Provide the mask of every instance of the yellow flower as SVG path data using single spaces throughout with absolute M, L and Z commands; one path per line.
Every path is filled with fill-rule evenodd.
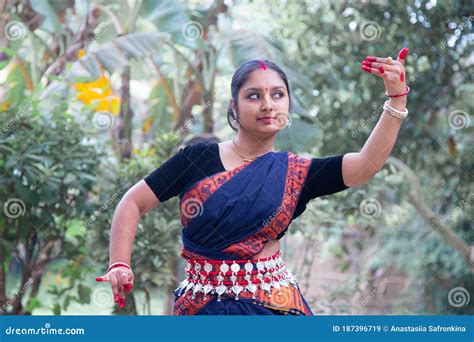
M 147 118 L 143 124 L 142 129 L 145 134 L 147 134 L 151 127 L 153 123 L 154 119 L 149 117 L 150 118 Z
M 7 111 L 9 108 L 11 104 L 11 102 L 12 101 L 9 100 L 5 101 L 6 102 L 0 104 L 0 111 Z
M 73 85 L 76 90 L 80 92 L 88 90 L 92 90 L 97 92 L 104 93 L 108 95 L 110 95 L 111 91 L 111 84 L 108 78 L 103 75 L 100 77 L 95 81 L 88 82 L 76 83 Z
M 118 115 L 120 110 L 120 105 L 119 98 L 115 96 L 112 96 L 107 98 L 100 100 L 94 110 L 97 112 L 98 111 L 107 111 L 113 114 L 114 115 Z
M 62 285 L 64 282 L 60 275 L 56 275 L 55 280 L 55 284 L 58 285 Z
M 73 86 L 77 93 L 76 98 L 85 104 L 90 105 L 94 105 L 93 110 L 96 111 L 108 111 L 114 115 L 118 115 L 120 110 L 120 98 L 112 95 L 112 87 L 109 79 L 104 74 L 95 81 L 74 83 Z
M 93 91 L 87 90 L 85 90 L 77 94 L 76 98 L 84 103 L 88 105 L 92 103 L 92 101 L 101 99 L 102 98 L 101 94 L 98 93 Z
M 80 49 L 77 54 L 77 59 L 79 59 L 86 55 L 85 51 L 82 49 Z

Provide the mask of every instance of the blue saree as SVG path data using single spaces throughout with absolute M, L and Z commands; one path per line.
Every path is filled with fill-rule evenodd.
M 252 161 L 244 163 L 236 168 L 218 173 L 200 180 L 189 187 L 180 199 L 180 210 L 183 227 L 181 236 L 183 244 L 181 256 L 186 259 L 229 260 L 251 259 L 261 251 L 267 241 L 276 239 L 288 228 L 311 163 L 311 159 L 298 156 L 290 152 L 269 152 Z M 217 300 L 215 295 L 204 296 L 193 296 L 191 292 L 175 291 L 174 315 L 188 315 L 205 314 L 210 315 L 225 314 L 248 315 L 252 314 L 263 315 L 312 315 L 311 310 L 301 294 L 299 286 L 291 286 L 282 290 L 273 289 L 269 295 L 258 289 L 254 297 L 242 292 L 238 301 L 234 300 L 230 294 L 224 294 L 222 302 Z

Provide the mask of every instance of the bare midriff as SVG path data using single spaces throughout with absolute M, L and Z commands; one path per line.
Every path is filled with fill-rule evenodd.
M 279 240 L 269 240 L 265 245 L 261 252 L 260 252 L 252 258 L 254 258 L 254 259 L 270 257 L 280 250 L 280 244 Z

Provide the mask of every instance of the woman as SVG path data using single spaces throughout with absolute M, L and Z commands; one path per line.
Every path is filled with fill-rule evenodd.
M 380 120 L 361 151 L 323 158 L 311 158 L 301 157 L 290 152 L 275 152 L 273 148 L 277 133 L 288 124 L 288 114 L 291 109 L 290 89 L 286 75 L 278 66 L 267 60 L 252 60 L 241 65 L 233 76 L 231 86 L 232 98 L 229 103 L 228 122 L 238 134 L 230 141 L 219 143 L 201 143 L 185 147 L 128 191 L 118 205 L 112 223 L 110 250 L 110 265 L 105 275 L 96 280 L 111 282 L 115 300 L 121 308 L 125 305 L 125 293 L 131 291 L 134 279 L 130 264 L 132 246 L 139 218 L 160 203 L 179 194 L 183 245 L 181 256 L 187 260 L 186 277 L 175 291 L 174 315 L 215 315 L 219 314 L 250 315 L 312 315 L 312 311 L 300 292 L 297 281 L 282 259 L 279 240 L 285 233 L 292 220 L 302 214 L 309 200 L 363 184 L 382 168 L 392 149 L 402 120 L 406 115 L 406 96 L 409 90 L 405 85 L 403 64 L 408 50 L 404 48 L 399 54 L 398 59 L 369 57 L 362 63 L 362 70 L 383 78 L 388 98 Z

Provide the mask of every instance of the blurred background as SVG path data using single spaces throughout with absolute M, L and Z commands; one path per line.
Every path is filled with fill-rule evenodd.
M 265 58 L 281 66 L 288 75 L 294 103 L 290 126 L 279 133 L 275 147 L 304 156 L 319 157 L 359 151 L 380 117 L 385 99 L 383 81 L 360 70 L 360 62 L 368 55 L 396 57 L 402 46 L 410 48 L 406 63 L 409 117 L 404 121 L 392 153 L 383 170 L 363 186 L 312 200 L 303 215 L 294 220 L 281 245 L 286 261 L 298 279 L 304 295 L 315 314 L 360 315 L 364 314 L 451 315 L 473 314 L 474 269 L 473 184 L 473 131 L 470 116 L 473 110 L 473 3 L 469 1 L 289 1 L 57 0 L 0 0 L 0 205 L 0 305 L 2 314 L 29 315 L 172 314 L 173 290 L 183 278 L 183 260 L 179 257 L 181 225 L 177 197 L 162 204 L 140 220 L 132 261 L 136 279 L 132 297 L 128 296 L 126 310 L 115 308 L 109 283 L 96 283 L 94 278 L 107 271 L 110 223 L 116 206 L 126 191 L 184 146 L 203 141 L 226 141 L 235 136 L 226 119 L 231 77 L 236 68 L 247 60 Z

